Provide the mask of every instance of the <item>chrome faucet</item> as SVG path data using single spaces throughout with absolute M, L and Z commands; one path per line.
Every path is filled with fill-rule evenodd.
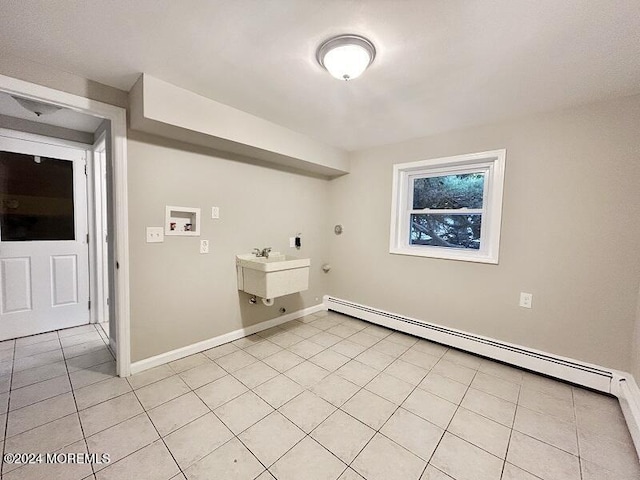
M 263 257 L 268 259 L 270 253 L 272 249 L 272 247 L 266 247 L 262 249 L 256 248 L 253 249 L 252 253 L 256 255 L 256 257 Z

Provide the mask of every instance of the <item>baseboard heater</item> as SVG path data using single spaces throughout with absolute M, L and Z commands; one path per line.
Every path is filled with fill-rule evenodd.
M 324 296 L 324 303 L 328 309 L 386 327 L 475 354 L 549 376 L 610 394 L 616 394 L 612 389 L 612 382 L 617 381 L 616 377 L 618 372 L 528 348 L 449 328 L 411 318 L 329 296 Z

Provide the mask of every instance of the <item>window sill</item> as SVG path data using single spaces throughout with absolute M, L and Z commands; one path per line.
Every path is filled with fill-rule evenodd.
M 389 253 L 399 255 L 415 256 L 442 259 L 462 261 L 478 263 L 493 264 L 498 264 L 498 260 L 497 255 L 483 254 L 476 252 L 463 251 L 454 249 L 447 250 L 436 247 L 432 248 L 421 246 L 417 248 L 406 247 L 402 248 L 390 248 Z

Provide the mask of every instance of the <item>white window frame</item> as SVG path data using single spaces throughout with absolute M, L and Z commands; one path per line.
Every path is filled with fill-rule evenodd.
M 506 151 L 506 149 L 497 150 L 393 165 L 393 183 L 389 253 L 494 264 L 498 264 Z M 444 214 L 453 212 L 451 210 L 413 210 L 413 191 L 412 184 L 414 179 L 426 177 L 468 173 L 481 172 L 485 173 L 483 209 L 459 209 L 454 212 L 481 213 L 482 217 L 480 250 L 410 244 L 410 215 L 417 213 Z

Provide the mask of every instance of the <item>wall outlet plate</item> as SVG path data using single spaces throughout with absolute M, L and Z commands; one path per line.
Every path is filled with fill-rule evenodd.
M 531 309 L 532 307 L 532 299 L 533 295 L 530 293 L 521 292 L 520 295 L 520 301 L 519 306 L 524 308 L 528 308 Z
M 219 207 L 215 207 L 215 206 L 211 208 L 211 218 L 214 219 L 219 219 L 220 217 L 220 211 Z
M 289 237 L 289 244 L 290 248 L 295 248 L 296 246 L 295 241 L 296 237 Z
M 200 243 L 200 253 L 203 254 L 208 254 L 209 252 L 209 241 L 207 240 L 201 240 Z
M 146 243 L 160 243 L 164 241 L 164 227 L 146 227 Z

